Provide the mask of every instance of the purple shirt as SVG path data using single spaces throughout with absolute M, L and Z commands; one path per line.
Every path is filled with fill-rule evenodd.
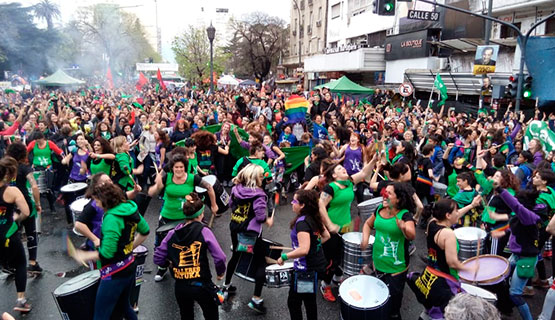
M 362 149 L 360 146 L 356 149 L 354 150 L 349 146 L 348 145 L 345 151 L 345 157 L 343 162 L 343 166 L 344 166 L 348 174 L 351 175 L 355 174 L 361 171 L 362 169 Z
M 82 166 L 81 162 L 87 162 L 89 156 L 88 152 L 84 155 L 80 155 L 78 151 L 77 151 L 73 153 L 73 163 L 72 168 L 70 174 L 70 179 L 76 181 L 81 182 L 86 180 L 87 178 L 87 173 L 81 175 L 80 172 Z

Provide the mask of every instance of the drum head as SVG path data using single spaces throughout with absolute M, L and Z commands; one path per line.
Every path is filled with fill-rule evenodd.
M 448 188 L 447 185 L 444 184 L 439 182 L 433 182 L 433 188 L 438 189 L 446 190 Z
M 339 289 L 339 293 L 342 300 L 348 305 L 357 309 L 365 309 L 369 310 L 377 308 L 384 305 L 387 301 L 389 296 L 389 290 L 386 284 L 382 281 L 374 277 L 366 275 L 355 275 L 343 281 Z
M 216 176 L 214 175 L 209 175 L 205 176 L 201 179 L 203 180 L 210 184 L 212 186 L 214 186 L 217 180 Z
M 376 206 L 382 203 L 383 201 L 383 197 L 377 197 L 365 201 L 359 204 L 358 207 L 372 206 Z
M 461 284 L 462 289 L 466 291 L 469 294 L 475 296 L 480 297 L 484 299 L 492 301 L 496 301 L 497 299 L 496 295 L 482 288 L 468 284 L 464 283 Z
M 479 269 L 474 280 L 474 272 L 470 272 L 465 270 L 459 271 L 459 275 L 461 279 L 467 282 L 489 283 L 494 284 L 505 278 L 505 276 L 509 270 L 509 261 L 503 257 L 494 255 L 483 255 L 464 260 L 463 265 L 468 266 L 473 266 L 479 263 Z
M 80 199 L 78 199 L 72 202 L 70 206 L 70 210 L 73 212 L 79 213 L 83 212 L 85 206 L 91 201 L 90 199 L 82 198 Z
M 96 282 L 100 280 L 100 270 L 93 270 L 95 271 L 90 271 L 75 277 L 65 282 L 54 290 L 53 294 L 56 296 L 63 296 L 77 292 L 83 289 L 88 287 Z
M 342 237 L 345 242 L 353 243 L 359 245 L 361 245 L 360 244 L 362 240 L 362 233 L 360 232 L 349 232 L 344 234 L 343 233 Z M 370 235 L 369 240 L 369 244 L 373 244 L 375 239 L 374 236 Z
M 157 232 L 164 232 L 169 231 L 173 229 L 180 224 L 186 221 L 185 220 L 185 219 L 182 220 L 170 222 L 157 228 L 156 231 Z
M 284 264 L 285 265 L 281 266 L 277 264 L 273 264 L 267 267 L 266 266 L 266 270 L 270 270 L 268 271 L 275 270 L 277 271 L 282 270 L 286 270 L 293 269 L 293 262 L 284 262 Z
M 479 239 L 483 239 L 486 237 L 487 233 L 483 230 L 479 228 L 473 227 L 463 227 L 459 228 L 454 230 L 454 231 L 456 238 L 460 240 L 471 241 L 476 241 Z
M 86 189 L 88 185 L 85 183 L 80 182 L 78 183 L 72 183 L 61 187 L 60 190 L 62 193 L 66 193 L 78 191 Z
M 133 252 L 135 254 L 139 254 L 143 253 L 148 252 L 148 248 L 147 247 L 143 245 L 140 245 L 134 249 Z
M 283 244 L 267 239 L 266 238 L 262 238 L 262 241 L 266 244 L 264 245 L 273 246 L 283 246 Z
M 197 186 L 195 187 L 195 191 L 197 194 L 201 194 L 207 192 L 207 189 L 203 188 L 199 186 Z

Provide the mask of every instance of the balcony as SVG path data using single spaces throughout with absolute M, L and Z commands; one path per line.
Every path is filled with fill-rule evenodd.
M 317 21 L 316 22 L 316 27 L 321 27 L 322 23 L 322 22 L 323 21 L 319 20 Z
M 325 72 L 340 71 L 353 72 L 376 71 L 381 71 L 385 70 L 385 63 L 384 56 L 385 52 L 384 48 L 366 48 L 354 45 L 355 46 L 345 46 L 338 48 L 327 48 L 326 53 L 307 57 L 304 60 L 304 66 L 305 72 Z
M 311 35 L 312 33 L 312 26 L 308 25 L 310 26 L 307 26 L 307 35 Z

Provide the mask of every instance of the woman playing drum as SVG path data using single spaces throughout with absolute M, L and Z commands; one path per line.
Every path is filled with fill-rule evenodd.
M 389 319 L 400 319 L 400 313 L 406 276 L 409 264 L 409 241 L 415 239 L 415 225 L 412 213 L 416 208 L 411 196 L 411 187 L 406 183 L 396 182 L 387 186 L 382 194 L 383 201 L 374 214 L 367 219 L 363 227 L 363 235 L 361 246 L 363 250 L 367 248 L 371 229 L 376 229 L 375 240 L 372 252 L 374 267 L 376 276 L 388 285 L 391 297 L 389 303 Z
M 292 201 L 292 210 L 296 215 L 295 219 L 291 222 L 291 237 L 292 245 L 294 250 L 288 253 L 283 253 L 276 263 L 283 265 L 284 261 L 294 258 L 294 270 L 297 275 L 295 278 L 300 279 L 304 275 L 308 277 L 304 281 L 309 283 L 312 278 L 312 292 L 299 292 L 298 287 L 295 283 L 291 285 L 287 302 L 289 309 L 291 319 L 297 320 L 298 319 L 302 320 L 302 304 L 304 301 L 307 319 L 317 319 L 317 310 L 315 285 L 314 283 L 317 278 L 316 274 L 324 272 L 326 264 L 325 257 L 321 248 L 321 243 L 326 241 L 330 237 L 329 233 L 325 228 L 319 215 L 318 200 L 318 192 L 311 190 L 298 190 Z
M 216 203 L 214 191 L 211 185 L 207 182 L 202 180 L 200 176 L 191 174 L 185 171 L 189 162 L 181 155 L 176 155 L 171 158 L 169 165 L 170 172 L 161 171 L 156 178 L 156 184 L 151 187 L 148 192 L 151 197 L 155 196 L 165 189 L 164 196 L 164 203 L 161 209 L 158 228 L 168 223 L 174 223 L 185 219 L 182 209 L 185 197 L 194 191 L 195 186 L 199 186 L 205 188 L 210 199 L 212 213 L 214 214 L 218 211 L 218 207 Z M 161 281 L 165 275 L 167 269 L 159 268 L 155 278 L 156 281 Z M 156 237 L 155 246 L 158 246 L 162 239 Z

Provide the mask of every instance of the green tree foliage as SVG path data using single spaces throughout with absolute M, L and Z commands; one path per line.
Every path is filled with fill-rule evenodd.
M 264 80 L 271 70 L 276 68 L 279 60 L 280 52 L 285 48 L 288 41 L 288 33 L 283 20 L 260 12 L 256 12 L 247 16 L 241 20 L 232 20 L 232 27 L 234 31 L 234 36 L 226 50 L 230 55 L 231 59 L 229 62 L 231 67 L 235 70 L 243 72 L 242 76 L 253 76 L 260 81 Z
M 59 34 L 54 30 L 44 30 L 37 28 L 33 21 L 33 7 L 22 8 L 19 3 L 11 3 L 9 4 L 0 4 L 0 41 L 0 72 L 7 70 L 15 72 L 22 72 L 26 74 L 41 74 L 51 70 L 50 65 L 50 59 L 47 52 L 59 42 Z
M 49 0 L 42 0 L 34 6 L 33 10 L 35 16 L 39 19 L 45 20 L 47 24 L 47 28 L 49 31 L 53 30 L 53 19 L 58 18 L 61 16 L 60 10 L 58 5 L 54 3 Z
M 187 30 L 180 35 L 176 36 L 172 44 L 172 49 L 179 67 L 180 74 L 188 80 L 194 83 L 199 84 L 205 79 L 209 78 L 210 74 L 210 44 L 207 36 L 206 29 L 189 26 Z M 221 48 L 214 48 L 214 56 L 213 60 L 215 73 L 220 74 L 225 71 L 225 61 L 229 59 L 229 54 L 225 53 Z

